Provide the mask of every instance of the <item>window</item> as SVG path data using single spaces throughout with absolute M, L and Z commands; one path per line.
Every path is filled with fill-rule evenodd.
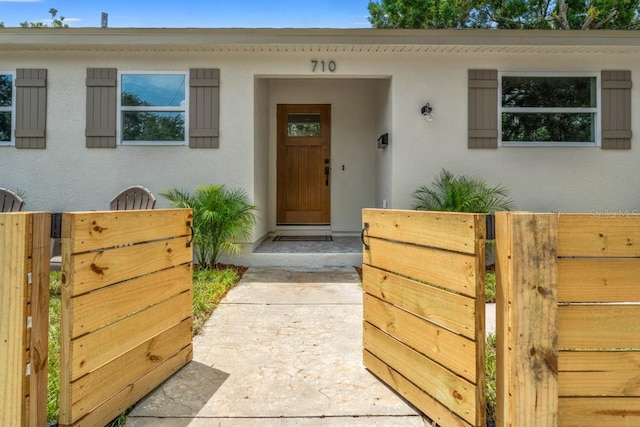
M 13 123 L 14 117 L 14 104 L 13 75 L 8 73 L 4 73 L 0 72 L 0 145 L 11 145 L 13 141 L 13 135 L 12 130 L 14 127 Z
M 135 73 L 127 72 L 120 75 L 119 105 L 120 109 L 118 129 L 121 143 L 127 144 L 187 145 L 186 128 L 187 118 L 188 92 L 186 88 L 187 73 L 159 73 L 145 72 Z
M 504 146 L 535 145 L 558 146 L 592 146 L 599 145 L 598 130 L 599 84 L 598 74 L 571 74 L 555 75 L 502 73 L 500 85 L 500 109 L 499 113 L 501 142 Z

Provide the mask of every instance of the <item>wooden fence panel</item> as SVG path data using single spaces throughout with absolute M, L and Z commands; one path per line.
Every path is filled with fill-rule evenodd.
M 60 409 L 60 424 L 79 426 L 104 425 L 137 401 L 192 359 L 192 298 L 191 293 L 192 249 L 188 244 L 191 238 L 190 231 L 191 211 L 186 209 L 65 213 L 62 222 L 62 345 Z
M 0 425 L 41 426 L 46 424 L 48 331 L 49 309 L 49 239 L 51 218 L 50 213 L 20 212 L 0 214 L 0 344 L 0 418 Z
M 485 372 L 484 276 L 485 216 L 473 214 L 365 209 L 363 213 L 363 238 L 366 246 L 363 252 L 364 344 L 363 359 L 367 368 L 441 426 L 480 426 L 485 424 Z
M 518 425 L 547 426 L 636 426 L 640 424 L 640 270 L 640 250 L 635 243 L 640 239 L 640 215 L 628 215 L 500 213 L 496 215 L 498 274 L 498 426 Z

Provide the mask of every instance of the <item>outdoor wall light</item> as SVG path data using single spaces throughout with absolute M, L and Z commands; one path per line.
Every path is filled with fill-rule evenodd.
M 433 109 L 428 102 L 421 109 L 421 113 L 425 121 L 429 122 L 433 120 Z

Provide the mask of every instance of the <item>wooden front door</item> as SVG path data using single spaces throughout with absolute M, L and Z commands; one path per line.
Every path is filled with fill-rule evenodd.
M 299 105 L 279 104 L 277 108 L 277 223 L 283 225 L 306 224 L 322 225 L 330 224 L 330 172 L 331 168 L 330 161 L 330 105 Z

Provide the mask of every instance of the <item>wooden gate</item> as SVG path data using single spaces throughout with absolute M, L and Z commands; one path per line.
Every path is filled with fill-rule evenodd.
M 65 213 L 62 220 L 62 345 L 60 391 L 60 424 L 90 426 L 104 425 L 164 381 L 192 358 L 192 298 L 191 294 L 192 266 L 191 229 L 192 214 L 190 209 L 153 210 Z
M 445 426 L 483 426 L 486 420 L 485 397 L 485 215 L 477 214 L 367 209 L 363 212 L 363 228 L 364 348 L 364 364 L 369 370 L 438 424 Z

